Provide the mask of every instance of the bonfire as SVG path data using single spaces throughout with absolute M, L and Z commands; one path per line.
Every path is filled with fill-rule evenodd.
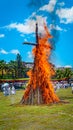
M 50 43 L 49 44 L 48 39 L 52 38 L 51 34 L 50 34 L 46 25 L 44 23 L 44 28 L 45 32 L 44 36 L 39 36 L 38 33 L 38 26 L 36 23 L 36 44 L 32 51 L 34 58 L 34 62 L 33 67 L 28 73 L 28 74 L 30 78 L 29 82 L 24 92 L 24 94 L 21 101 L 22 104 L 26 104 L 31 105 L 36 104 L 40 105 L 38 104 L 45 104 L 56 103 L 60 101 L 54 90 L 54 87 L 52 83 L 51 78 L 55 73 L 53 66 L 49 61 L 52 47 Z

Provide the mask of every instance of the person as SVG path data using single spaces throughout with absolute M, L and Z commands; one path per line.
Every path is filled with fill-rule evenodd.
M 3 92 L 6 97 L 8 94 L 8 89 L 6 85 L 3 89 Z
M 71 83 L 72 91 L 72 95 L 73 93 L 73 83 Z
M 14 86 L 12 84 L 11 94 L 15 94 L 16 93 L 15 90 Z
M 56 84 L 57 90 L 61 89 L 60 88 L 60 83 L 58 81 Z
M 8 90 L 8 95 L 12 94 L 11 93 L 11 89 L 9 85 Z
M 3 90 L 3 94 L 6 95 L 6 91 L 4 86 Z
M 72 95 L 73 93 L 73 85 L 72 87 Z

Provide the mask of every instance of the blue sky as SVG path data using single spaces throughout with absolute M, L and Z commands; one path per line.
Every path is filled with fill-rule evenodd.
M 52 41 L 55 47 L 52 53 L 51 58 L 52 63 L 56 65 L 57 66 L 71 66 L 73 67 L 73 26 L 73 0 L 31 0 L 4 0 L 0 1 L 0 60 L 2 60 L 2 59 L 8 62 L 11 60 L 15 60 L 16 58 L 16 54 L 19 53 L 21 54 L 23 62 L 24 61 L 33 61 L 31 52 L 33 47 L 31 46 L 21 44 L 25 41 L 31 42 L 35 42 L 35 27 L 36 21 L 38 22 L 39 32 L 39 33 L 44 32 L 43 23 L 45 22 L 47 25 L 51 34 L 53 35 L 53 37 Z

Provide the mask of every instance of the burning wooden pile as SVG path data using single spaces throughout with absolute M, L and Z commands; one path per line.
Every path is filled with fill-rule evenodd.
M 34 64 L 32 70 L 29 71 L 28 74 L 30 78 L 28 85 L 25 91 L 21 101 L 22 104 L 30 104 L 28 105 L 33 104 L 31 105 L 36 104 L 46 104 L 59 102 L 59 98 L 57 96 L 54 91 L 53 85 L 51 81 L 51 76 L 53 76 L 55 74 L 52 64 L 48 61 L 50 56 L 50 52 L 52 48 L 50 44 L 49 42 L 48 44 L 48 39 L 52 37 L 49 32 L 47 27 L 46 26 L 45 24 L 44 27 L 46 34 L 42 37 L 38 36 L 38 27 L 36 24 L 36 44 L 33 50 L 34 62 Z

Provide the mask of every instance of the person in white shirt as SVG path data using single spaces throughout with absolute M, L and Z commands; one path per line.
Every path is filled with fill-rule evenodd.
M 73 93 L 73 81 L 71 84 L 72 90 L 72 95 Z
M 73 93 L 73 85 L 72 87 L 72 95 Z
M 11 93 L 11 94 L 15 94 L 16 93 L 15 90 L 14 86 L 12 86 Z

